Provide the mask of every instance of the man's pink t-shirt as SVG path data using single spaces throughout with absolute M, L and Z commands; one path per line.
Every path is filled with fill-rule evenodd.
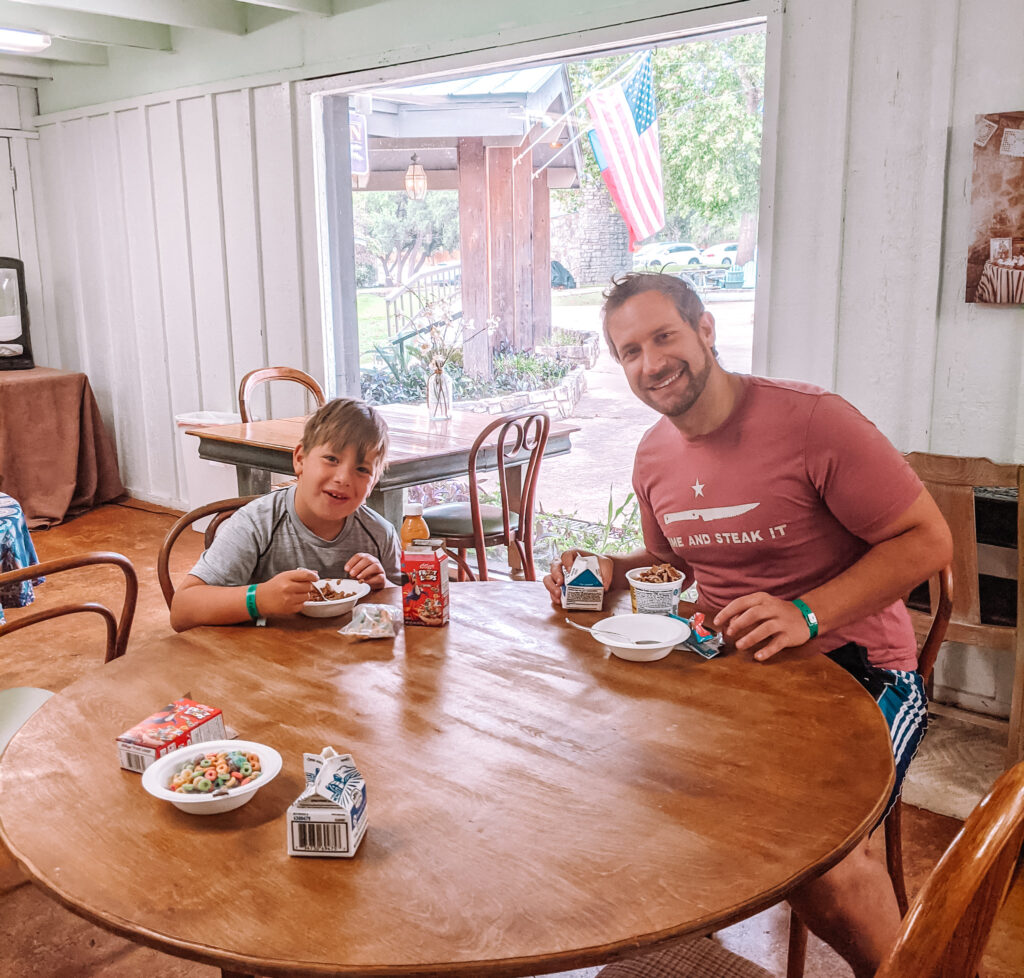
M 813 385 L 745 376 L 742 394 L 730 417 L 714 433 L 687 439 L 666 416 L 644 434 L 637 451 L 633 479 L 641 511 L 645 542 L 651 553 L 678 566 L 681 560 L 694 572 L 703 603 L 718 611 L 735 598 L 760 590 L 786 600 L 794 599 L 845 571 L 879 540 L 879 533 L 910 507 L 923 485 L 891 443 L 847 401 Z M 914 670 L 918 651 L 910 618 L 900 601 L 860 620 L 822 635 L 818 643 L 824 652 L 852 641 L 866 647 L 871 663 L 885 668 Z

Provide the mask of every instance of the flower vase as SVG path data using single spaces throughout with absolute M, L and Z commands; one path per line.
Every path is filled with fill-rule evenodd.
M 451 379 L 444 371 L 443 367 L 437 367 L 427 376 L 426 399 L 428 416 L 431 421 L 438 420 L 447 420 L 451 418 L 453 395 L 453 383 Z

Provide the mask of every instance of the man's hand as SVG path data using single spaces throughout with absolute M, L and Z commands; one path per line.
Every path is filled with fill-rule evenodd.
M 282 572 L 258 586 L 256 593 L 256 602 L 260 615 L 265 617 L 295 614 L 301 611 L 304 602 L 311 599 L 312 591 L 311 583 L 319 579 L 316 572 L 303 568 L 297 569 Z
M 549 592 L 552 603 L 555 607 L 561 607 L 561 587 L 564 581 L 565 573 L 572 565 L 577 556 L 598 556 L 601 579 L 606 591 L 610 588 L 613 580 L 614 566 L 611 558 L 583 550 L 573 549 L 562 553 L 559 561 L 552 562 L 550 566 L 550 573 L 544 577 L 543 583 Z
M 763 592 L 756 592 L 733 600 L 715 616 L 713 623 L 737 649 L 745 650 L 766 642 L 755 654 L 755 658 L 760 661 L 767 660 L 783 649 L 804 644 L 810 637 L 808 625 L 800 611 L 794 604 Z
M 344 566 L 345 571 L 351 578 L 368 584 L 372 590 L 379 590 L 389 585 L 382 565 L 378 559 L 367 553 L 355 553 Z

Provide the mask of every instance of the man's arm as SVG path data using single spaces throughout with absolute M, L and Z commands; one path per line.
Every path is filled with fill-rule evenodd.
M 824 634 L 883 608 L 903 597 L 914 587 L 950 562 L 952 555 L 952 539 L 948 526 L 927 490 L 923 489 L 911 506 L 879 533 L 878 539 L 862 557 L 839 575 L 800 596 L 817 617 L 819 634 Z M 761 592 L 736 598 L 717 614 L 713 622 L 740 650 L 766 643 L 755 655 L 764 661 L 785 648 L 803 644 L 809 637 L 809 628 L 799 609 L 793 603 Z

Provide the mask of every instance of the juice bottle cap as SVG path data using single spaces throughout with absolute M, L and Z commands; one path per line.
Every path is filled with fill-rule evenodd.
M 406 502 L 404 506 L 403 515 L 406 516 L 422 516 L 423 512 L 423 505 L 419 503 Z

